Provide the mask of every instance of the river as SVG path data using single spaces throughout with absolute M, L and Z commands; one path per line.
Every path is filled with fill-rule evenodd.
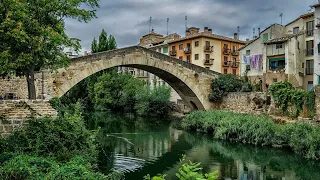
M 283 149 L 278 149 L 267 147 L 258 147 L 247 145 L 231 143 L 214 139 L 206 135 L 179 130 L 179 121 L 171 121 L 167 119 L 134 118 L 128 115 L 110 115 L 102 113 L 97 113 L 89 116 L 88 124 L 91 129 L 101 128 L 98 135 L 101 145 L 99 157 L 100 162 L 99 167 L 100 171 L 106 174 L 112 171 L 119 171 L 125 173 L 126 180 L 142 180 L 145 175 L 149 174 L 152 176 L 159 174 L 167 174 L 166 180 L 176 179 L 175 174 L 181 165 L 180 159 L 184 154 L 186 159 L 195 162 L 200 162 L 204 173 L 211 172 L 218 170 L 220 179 L 227 180 L 314 180 L 320 179 L 320 162 L 311 160 L 306 160 L 290 151 Z

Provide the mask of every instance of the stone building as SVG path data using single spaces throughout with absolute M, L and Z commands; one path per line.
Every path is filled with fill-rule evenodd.
M 265 87 L 275 82 L 284 81 L 288 81 L 293 84 L 293 87 L 307 90 L 313 88 L 314 64 L 314 38 L 313 34 L 314 26 L 314 12 L 301 15 L 301 16 L 284 26 L 279 24 L 273 24 L 261 32 L 259 27 L 258 37 L 256 37 L 246 45 L 240 48 L 240 72 L 241 76 L 247 75 L 250 80 L 254 83 L 262 80 Z

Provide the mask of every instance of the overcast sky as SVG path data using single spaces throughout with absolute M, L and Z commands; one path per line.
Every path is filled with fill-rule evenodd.
M 310 5 L 316 4 L 317 0 L 159 0 L 100 0 L 100 8 L 96 10 L 98 18 L 92 20 L 88 23 L 80 23 L 74 20 L 66 20 L 66 29 L 69 36 L 81 39 L 81 43 L 83 50 L 90 51 L 91 42 L 93 38 L 98 36 L 103 28 L 105 29 L 108 34 L 112 34 L 116 39 L 119 47 L 123 47 L 137 45 L 141 36 L 149 32 L 149 18 L 152 17 L 152 25 L 156 32 L 165 35 L 167 31 L 166 24 L 167 17 L 170 19 L 169 26 L 169 33 L 177 33 L 184 36 L 185 28 L 185 16 L 188 16 L 188 27 L 194 26 L 199 27 L 203 32 L 203 27 L 208 27 L 213 29 L 213 33 L 225 36 L 232 37 L 235 32 L 237 32 L 237 27 L 240 26 L 240 39 L 244 40 L 250 36 L 252 39 L 253 28 L 256 28 L 256 34 L 258 26 L 262 30 L 274 23 L 281 23 L 279 14 L 283 12 L 283 24 L 286 24 L 302 14 L 310 12 Z

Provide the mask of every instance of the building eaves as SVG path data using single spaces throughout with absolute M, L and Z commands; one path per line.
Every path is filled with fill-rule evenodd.
M 199 33 L 192 35 L 182 38 L 175 40 L 174 40 L 168 43 L 170 44 L 183 41 L 187 40 L 196 39 L 194 38 L 199 38 L 203 37 L 210 38 L 214 39 L 227 41 L 234 42 L 242 44 L 243 44 L 247 43 L 245 41 L 237 40 L 227 37 L 214 34 L 209 34 L 203 32 Z
M 277 38 L 265 41 L 264 40 L 264 44 L 272 44 L 285 42 L 290 39 L 304 34 L 306 33 L 303 31 L 302 31 L 297 34 L 288 34 L 282 37 Z
M 254 42 L 260 38 L 261 37 L 258 37 L 250 41 L 245 45 L 240 48 L 239 47 L 239 51 L 247 47 Z
M 312 13 L 307 13 L 300 16 L 294 20 L 290 22 L 286 25 L 284 26 L 287 26 L 299 20 L 300 19 L 304 19 L 309 17 L 314 16 L 314 12 L 310 12 Z

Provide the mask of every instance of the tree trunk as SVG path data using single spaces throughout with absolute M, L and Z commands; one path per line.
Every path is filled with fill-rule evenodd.
M 32 69 L 26 74 L 26 78 L 28 87 L 28 98 L 31 99 L 36 99 L 36 92 L 34 80 L 34 70 Z

